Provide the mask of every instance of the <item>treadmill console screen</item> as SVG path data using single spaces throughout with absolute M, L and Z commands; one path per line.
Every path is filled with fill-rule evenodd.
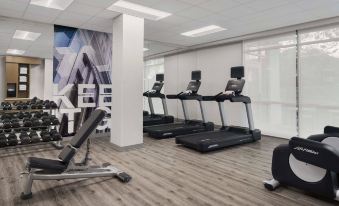
M 195 81 L 191 81 L 188 85 L 187 89 L 185 90 L 190 90 L 194 93 L 197 93 L 201 84 L 201 82 Z
M 158 92 L 160 92 L 163 86 L 163 83 L 157 82 L 155 82 L 152 88 L 152 90 L 154 90 Z
M 163 80 L 164 82 L 164 74 L 157 74 L 156 77 L 156 81 L 162 82 Z
M 229 80 L 226 87 L 225 91 L 232 91 L 236 93 L 236 94 L 240 94 L 242 92 L 245 82 L 245 80 L 244 79 L 241 79 L 237 80 Z

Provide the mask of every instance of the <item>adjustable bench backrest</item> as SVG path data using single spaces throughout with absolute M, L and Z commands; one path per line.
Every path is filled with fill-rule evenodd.
M 97 127 L 104 118 L 106 114 L 106 112 L 98 109 L 98 110 L 93 111 L 89 117 L 83 124 L 74 137 L 71 139 L 70 144 L 65 147 L 61 152 L 58 157 L 60 160 L 66 164 L 68 164 L 72 158 L 73 158 L 76 153 L 76 150 L 80 148 L 83 143 L 87 140 L 92 133 Z

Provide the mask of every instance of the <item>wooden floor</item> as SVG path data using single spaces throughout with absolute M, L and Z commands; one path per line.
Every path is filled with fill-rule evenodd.
M 273 148 L 287 140 L 265 137 L 260 142 L 239 146 L 208 154 L 201 154 L 175 145 L 174 139 L 160 140 L 155 140 L 145 137 L 144 147 L 126 152 L 116 152 L 107 140 L 99 139 L 92 142 L 92 155 L 94 163 L 99 163 L 109 162 L 130 174 L 133 178 L 129 184 L 123 184 L 112 178 L 97 178 L 85 180 L 47 181 L 36 181 L 33 185 L 33 199 L 23 201 L 19 198 L 21 187 L 19 175 L 23 168 L 27 156 L 54 157 L 60 152 L 49 146 L 38 146 L 15 149 L 0 150 L 0 206 L 17 205 L 47 206 L 52 205 L 92 206 L 121 205 L 131 206 L 158 205 L 164 206 L 171 205 L 186 206 L 209 205 L 213 206 L 224 205 L 273 205 L 278 206 L 305 205 L 309 206 L 330 205 L 336 205 L 334 201 L 319 200 L 300 191 L 283 188 L 279 188 L 274 192 L 270 192 L 264 189 L 262 181 L 271 177 L 270 173 L 271 157 Z

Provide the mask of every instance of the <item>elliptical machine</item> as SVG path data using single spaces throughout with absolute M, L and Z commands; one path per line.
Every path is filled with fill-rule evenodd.
M 271 191 L 275 190 L 280 185 L 286 185 L 298 188 L 322 196 L 339 201 L 339 184 L 338 180 L 339 166 L 339 128 L 335 127 L 327 126 L 324 129 L 324 134 L 313 135 L 305 139 L 296 137 L 292 137 L 288 144 L 284 144 L 277 147 L 273 150 L 272 167 L 272 174 L 274 179 L 270 180 L 264 181 L 265 188 Z

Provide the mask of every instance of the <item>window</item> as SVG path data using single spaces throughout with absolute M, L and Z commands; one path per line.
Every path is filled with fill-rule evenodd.
M 339 126 L 339 97 L 338 93 L 339 89 L 339 26 L 331 26 L 333 27 L 319 28 L 311 30 L 300 31 L 299 34 L 299 75 L 300 85 L 299 89 L 300 97 L 300 107 L 299 111 L 300 115 L 300 136 L 306 137 L 312 134 L 321 133 L 325 125 Z
M 263 134 L 287 138 L 297 135 L 297 120 L 296 77 L 296 71 L 297 37 L 295 33 L 287 34 L 255 40 L 245 41 L 243 47 L 246 84 L 244 93 L 251 97 L 252 101 L 253 112 L 255 127 L 261 129 Z
M 151 90 L 153 85 L 156 80 L 156 74 L 163 73 L 164 73 L 164 58 L 160 58 L 158 59 L 154 59 L 146 61 L 145 60 L 144 67 L 144 91 L 146 91 Z M 152 98 L 153 102 L 154 110 L 155 113 L 163 113 L 162 103 L 160 99 L 156 98 Z M 149 110 L 149 106 L 148 101 L 146 97 L 144 97 L 144 110 L 150 111 Z M 165 84 L 163 88 L 166 86 Z

